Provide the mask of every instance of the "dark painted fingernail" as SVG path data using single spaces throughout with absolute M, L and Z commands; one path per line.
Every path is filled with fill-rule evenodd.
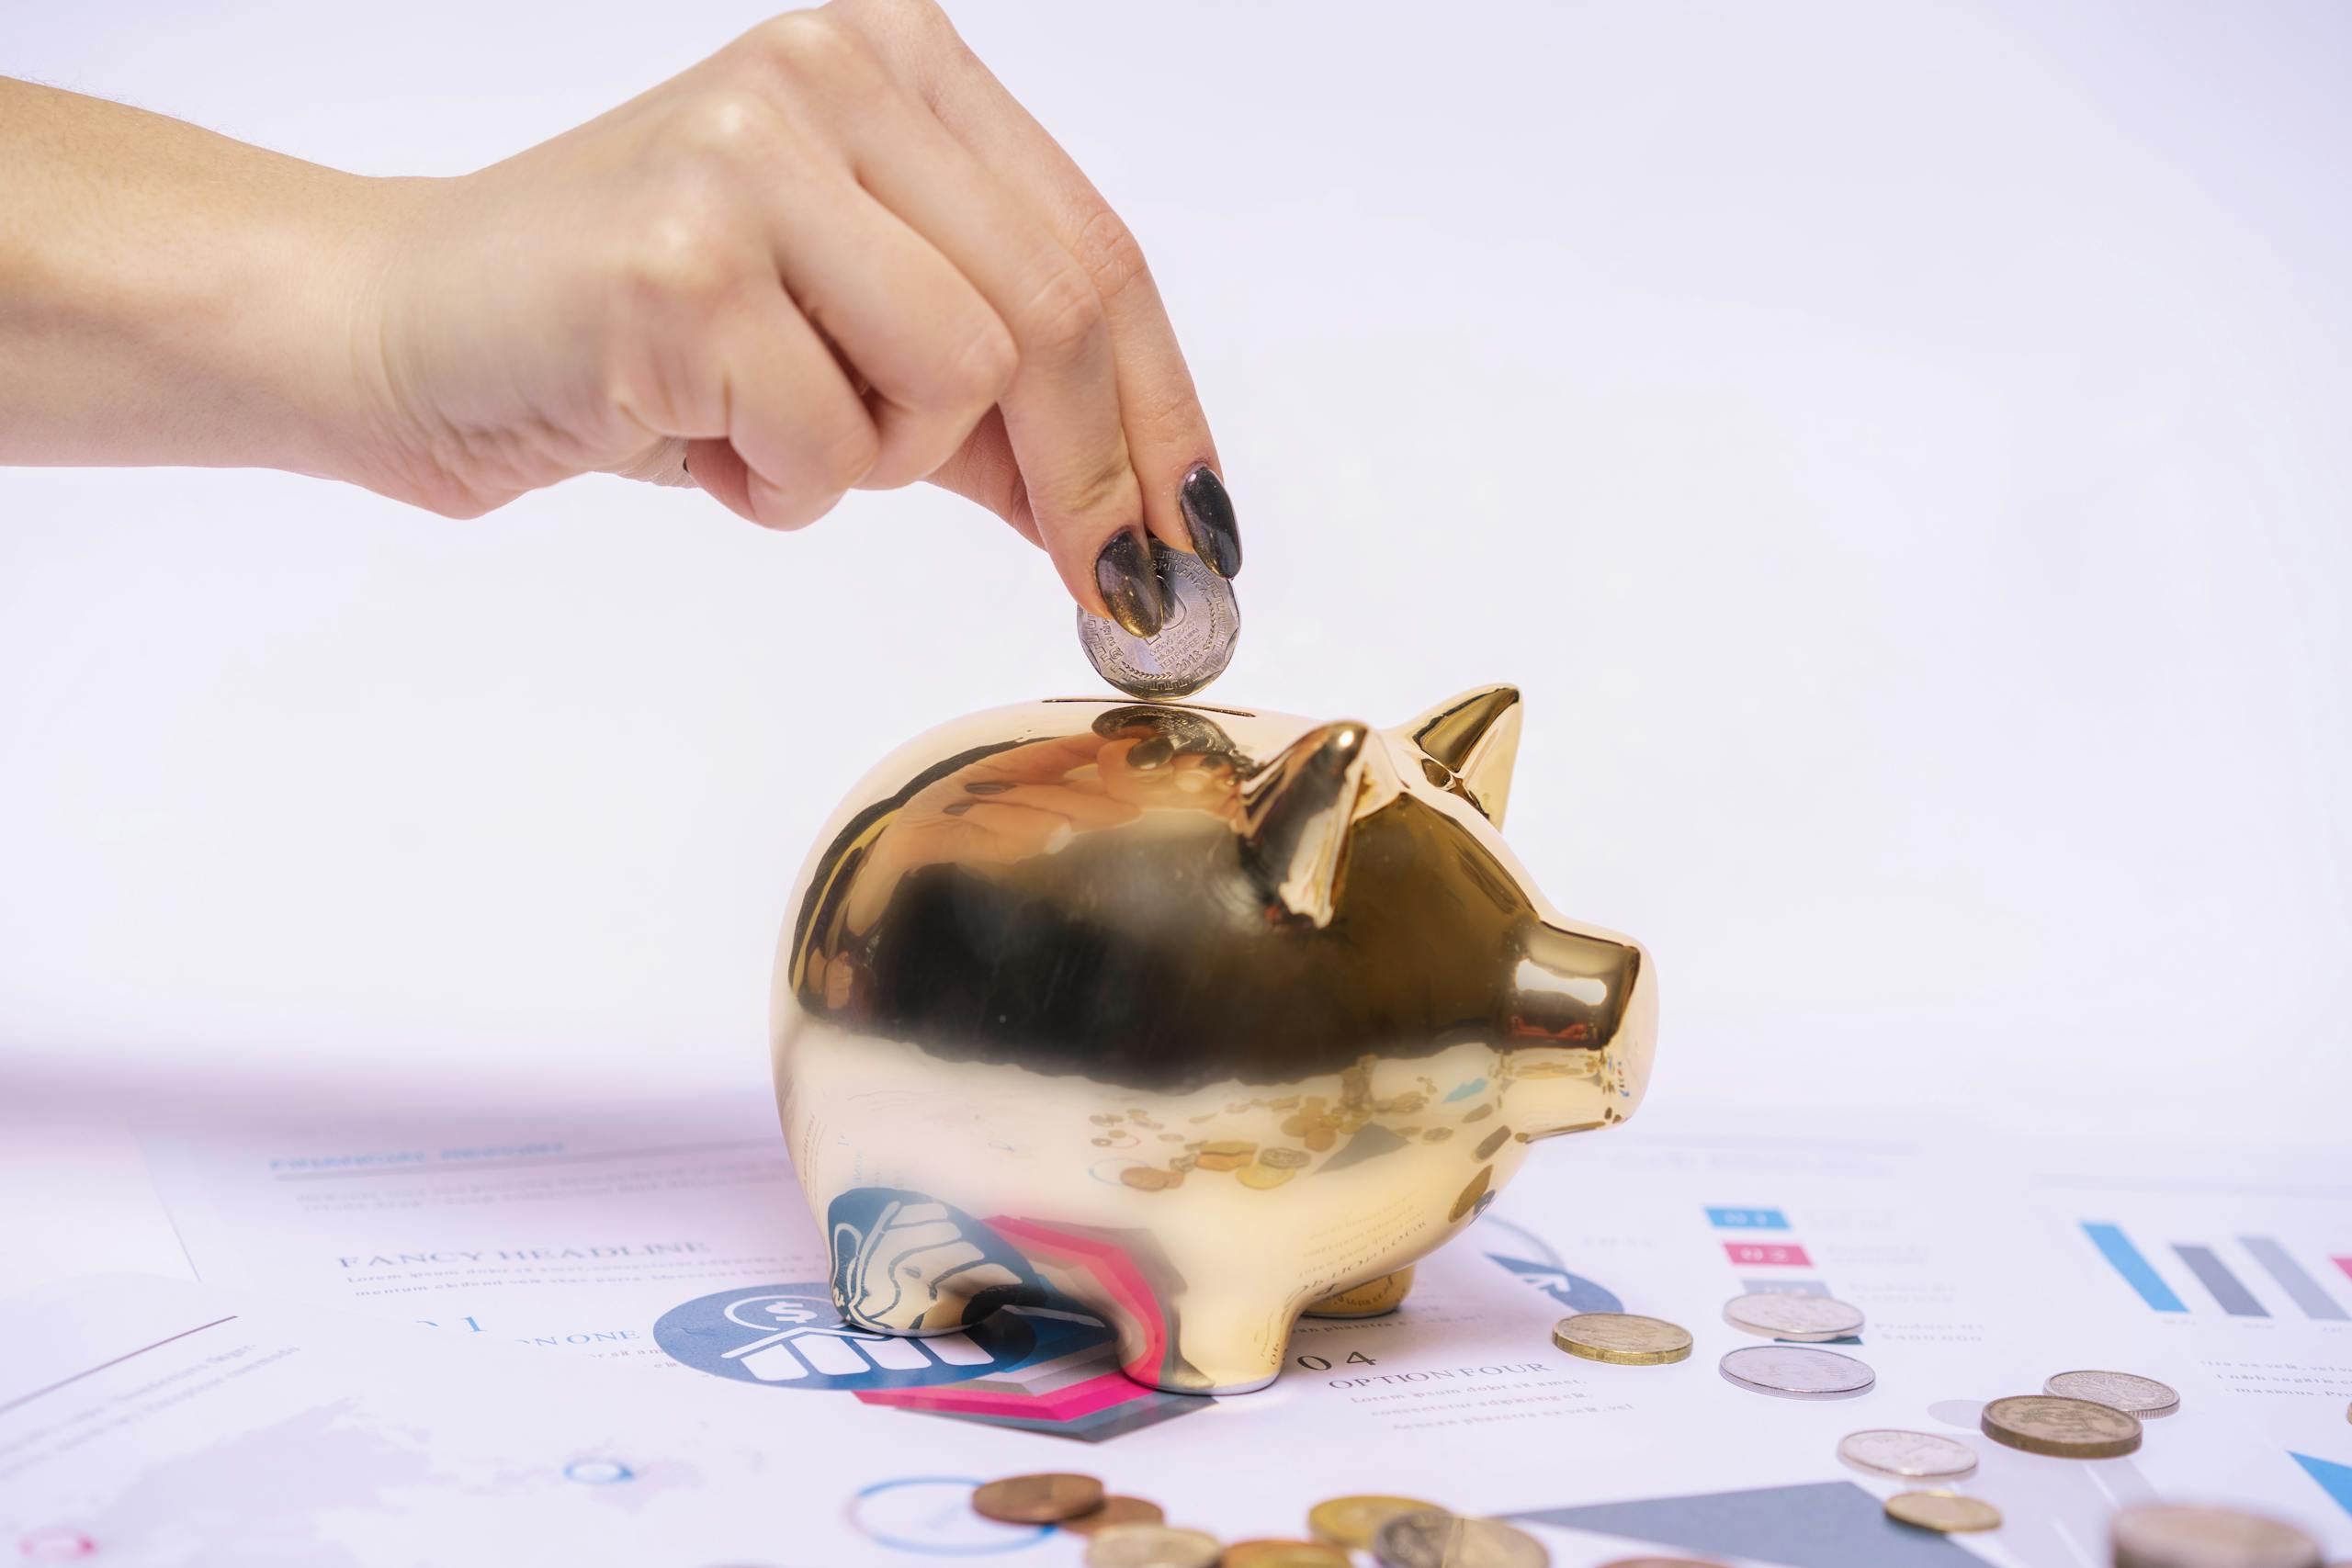
M 1175 743 L 1166 736 L 1159 736 L 1143 741 L 1130 750 L 1125 760 L 1132 768 L 1141 771 L 1156 769 L 1168 763 L 1175 754 Z
M 963 785 L 967 793 L 977 795 L 988 795 L 1004 793 L 1015 787 L 1012 783 L 1002 781 L 971 781 Z
M 949 803 L 943 809 L 943 814 L 950 816 L 960 816 L 970 810 L 978 802 L 970 800 L 959 800 Z
M 1149 637 L 1159 630 L 1166 614 L 1158 574 L 1140 529 L 1127 529 L 1113 536 L 1103 547 L 1095 564 L 1095 581 L 1113 619 L 1134 636 Z
M 1204 463 L 1191 469 L 1180 486 L 1180 505 L 1195 553 L 1221 576 L 1230 579 L 1240 570 L 1242 553 L 1235 511 L 1228 494 L 1216 472 Z

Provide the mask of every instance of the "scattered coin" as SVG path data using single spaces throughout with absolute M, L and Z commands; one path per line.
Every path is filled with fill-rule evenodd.
M 1165 1515 L 1160 1506 L 1147 1500 L 1123 1495 L 1105 1496 L 1101 1505 L 1092 1511 L 1060 1521 L 1060 1528 L 1083 1535 L 1091 1535 L 1113 1526 L 1130 1524 L 1159 1524 L 1164 1522 Z
M 1216 1568 L 1222 1551 L 1216 1539 L 1204 1532 L 1157 1524 L 1139 1523 L 1108 1527 L 1091 1537 L 1083 1560 L 1087 1568 Z
M 1723 1314 L 1731 1325 L 1751 1333 L 1795 1340 L 1826 1340 L 1854 1335 L 1866 1321 L 1860 1310 L 1825 1295 L 1760 1292 L 1737 1296 L 1725 1304 Z
M 2121 1410 L 2143 1420 L 2176 1413 L 2180 1400 L 2177 1391 L 2158 1381 L 2128 1373 L 2098 1371 L 2081 1371 L 2058 1373 L 2045 1381 L 2045 1393 L 2084 1399 Z
M 1620 1365 L 1659 1365 L 1681 1361 L 1690 1356 L 1693 1340 L 1686 1329 L 1665 1320 L 1635 1314 L 1613 1313 L 1585 1313 L 1560 1319 L 1552 1331 L 1556 1347 L 1582 1359 Z
M 1296 1175 L 1295 1169 L 1271 1167 L 1264 1165 L 1255 1165 L 1238 1170 L 1236 1179 L 1244 1186 L 1258 1190 L 1270 1190 L 1288 1182 Z
M 1963 1442 L 1937 1435 L 1901 1429 L 1866 1429 L 1848 1434 L 1838 1444 L 1838 1457 L 1852 1464 L 1878 1472 L 1910 1479 L 1939 1479 L 1966 1476 L 1978 1467 L 1977 1454 Z
M 1322 1542 L 1276 1540 L 1257 1540 L 1235 1543 L 1225 1549 L 1219 1568 L 1353 1568 L 1347 1551 Z
M 1319 1540 L 1351 1550 L 1368 1550 L 1380 1526 L 1399 1514 L 1435 1510 L 1436 1505 L 1415 1499 L 1391 1495 L 1363 1495 L 1329 1499 L 1313 1506 L 1306 1517 L 1310 1533 Z
M 1940 1490 L 1899 1493 L 1884 1501 L 1884 1512 L 1902 1524 L 1941 1533 L 1981 1531 L 1999 1528 L 2003 1518 L 1998 1509 L 1982 1499 Z
M 2114 1568 L 2320 1568 L 2320 1543 L 2296 1528 L 2264 1517 L 2228 1509 L 2145 1503 L 2123 1508 L 2110 1521 Z
M 1166 612 L 1159 630 L 1150 637 L 1139 639 L 1110 619 L 1077 610 L 1078 635 L 1082 649 L 1097 671 L 1110 683 L 1138 698 L 1180 697 L 1202 688 L 1222 673 L 1232 657 L 1239 628 L 1238 604 L 1231 584 L 1192 554 L 1170 548 L 1155 539 L 1149 547 L 1159 576 Z
M 1397 1515 L 1382 1525 L 1374 1539 L 1374 1553 L 1381 1568 L 1549 1568 L 1549 1552 L 1531 1536 L 1499 1520 L 1461 1517 L 1435 1508 Z
M 1040 1473 L 1005 1478 L 981 1485 L 973 1492 L 972 1506 L 980 1516 L 1004 1522 L 1032 1524 L 1053 1524 L 1091 1512 L 1105 1501 L 1101 1481 L 1089 1476 L 1065 1473 Z
M 1874 1385 L 1875 1374 L 1870 1367 L 1854 1358 L 1817 1348 L 1773 1345 L 1746 1347 L 1725 1353 L 1718 1366 L 1725 1379 L 1752 1391 L 1793 1398 L 1824 1399 L 1858 1395 Z
M 1984 1407 L 1979 1423 L 1984 1433 L 1997 1442 L 2030 1453 L 2083 1459 L 2119 1457 L 2141 1447 L 2143 1427 L 2134 1416 L 2089 1400 L 2051 1395 L 2020 1395 L 1994 1400 Z

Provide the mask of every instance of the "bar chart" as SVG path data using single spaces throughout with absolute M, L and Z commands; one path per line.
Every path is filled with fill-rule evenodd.
M 2261 1318 L 2291 1314 L 2315 1321 L 2352 1321 L 2352 1311 L 2276 1236 L 2244 1235 L 2230 1238 L 2233 1252 L 2208 1241 L 2178 1241 L 2166 1244 L 2176 1271 L 2167 1275 L 2119 1224 L 2084 1219 L 2079 1228 L 2109 1267 L 2152 1312 L 2187 1314 L 2212 1309 L 2231 1317 Z M 2329 1256 L 2324 1260 L 2341 1266 L 2347 1280 L 2352 1282 L 2352 1259 Z

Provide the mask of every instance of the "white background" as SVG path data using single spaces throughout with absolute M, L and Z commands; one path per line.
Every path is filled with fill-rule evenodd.
M 1215 423 L 1248 547 L 1241 650 L 1209 700 L 1390 723 L 1475 682 L 1516 681 L 1530 704 L 1510 837 L 1556 905 L 1652 944 L 1666 1005 L 1655 1097 L 1966 1112 L 2008 1128 L 2343 1145 L 2352 1054 L 2343 995 L 2352 917 L 2352 444 L 2350 9 L 2324 5 L 1329 6 L 968 3 L 957 12 L 968 39 L 1082 163 L 1146 242 Z M 466 524 L 279 474 L 0 471 L 0 1093 L 237 1086 L 458 1097 L 517 1088 L 695 1089 L 763 1075 L 766 968 L 791 875 L 837 796 L 881 752 L 932 722 L 1002 701 L 1097 690 L 1045 558 L 975 508 L 928 490 L 855 498 L 809 533 L 765 536 L 696 494 L 583 479 Z M 0 70 L 125 99 L 311 159 L 371 173 L 461 173 L 585 118 L 715 48 L 762 13 L 715 0 L 89 6 L 16 0 L 0 24 Z

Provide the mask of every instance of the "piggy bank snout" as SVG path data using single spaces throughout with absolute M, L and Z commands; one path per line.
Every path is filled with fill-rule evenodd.
M 1547 923 L 1533 929 L 1513 972 L 1507 1048 L 1514 1122 L 1531 1139 L 1614 1124 L 1633 1114 L 1646 1090 L 1657 1033 L 1657 987 L 1653 959 L 1639 943 L 1598 932 L 1582 931 Z

